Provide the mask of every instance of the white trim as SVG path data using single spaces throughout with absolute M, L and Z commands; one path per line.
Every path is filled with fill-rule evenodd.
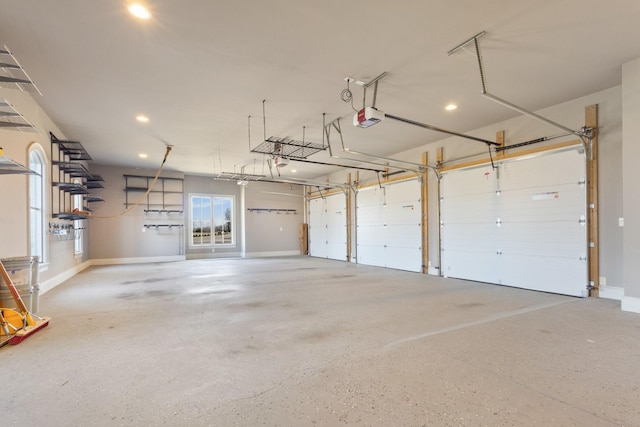
M 94 259 L 90 261 L 92 266 L 115 265 L 146 263 L 169 262 L 183 261 L 187 258 L 183 255 L 178 255 L 174 256 L 168 256 L 146 257 L 117 258 L 105 259 Z
M 206 252 L 187 254 L 186 258 L 187 260 L 202 259 L 231 258 L 260 258 L 271 257 L 294 256 L 300 256 L 301 254 L 299 250 L 291 250 L 289 251 L 277 251 L 255 252 L 246 253 L 240 252 L 222 252 L 210 253 Z
M 188 219 L 187 228 L 188 248 L 191 249 L 210 248 L 214 249 L 219 248 L 235 248 L 237 245 L 237 239 L 236 235 L 237 231 L 236 217 L 236 195 L 228 194 L 187 193 L 187 199 Z M 193 244 L 193 213 L 192 200 L 194 197 L 209 198 L 211 202 L 211 237 L 212 241 L 208 244 Z M 223 198 L 231 199 L 232 203 L 231 210 L 231 233 L 232 243 L 215 243 L 215 229 L 216 225 L 214 207 L 214 200 L 215 198 L 225 199 Z
M 291 250 L 289 251 L 276 251 L 254 252 L 247 253 L 243 256 L 246 258 L 255 258 L 268 257 L 291 256 L 301 256 L 300 250 Z
M 73 277 L 87 268 L 92 265 L 92 261 L 86 261 L 73 267 L 39 284 L 39 291 L 40 295 L 41 295 L 51 290 L 65 281 Z
M 636 297 L 627 296 L 623 296 L 622 300 L 621 301 L 621 307 L 622 311 L 634 312 L 635 313 L 640 313 L 640 298 Z
M 615 286 L 600 286 L 598 295 L 601 298 L 618 300 L 622 300 L 624 293 L 624 288 Z
M 217 253 L 209 252 L 201 252 L 195 253 L 187 254 L 186 258 L 187 260 L 200 259 L 206 259 L 227 258 L 241 258 L 245 256 L 245 254 L 241 252 L 215 252 Z

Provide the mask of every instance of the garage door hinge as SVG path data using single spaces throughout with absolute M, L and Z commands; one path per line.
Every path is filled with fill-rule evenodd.
M 595 288 L 595 285 L 593 281 L 589 281 L 587 286 L 587 290 L 588 289 L 590 290 Z
M 594 203 L 590 203 L 589 206 L 590 209 L 595 209 L 595 205 Z
M 589 242 L 589 247 L 591 248 L 595 248 L 595 243 L 593 242 Z

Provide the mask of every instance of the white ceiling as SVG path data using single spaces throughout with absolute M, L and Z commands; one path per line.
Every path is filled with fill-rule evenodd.
M 339 0 L 205 1 L 146 0 L 153 19 L 141 22 L 128 14 L 125 1 L 105 0 L 16 1 L 0 0 L 0 41 L 9 47 L 44 95 L 36 99 L 69 139 L 82 141 L 96 162 L 155 169 L 163 158 L 165 143 L 175 146 L 165 168 L 199 174 L 239 171 L 244 164 L 246 173 L 263 173 L 263 155 L 249 152 L 248 115 L 252 115 L 251 148 L 263 141 L 262 100 L 266 100 L 266 135 L 301 139 L 304 125 L 306 141 L 322 142 L 322 113 L 329 121 L 342 116 L 345 145 L 353 149 L 384 156 L 441 139 L 445 135 L 389 120 L 365 130 L 351 126 L 352 107 L 339 99 L 347 76 L 366 81 L 385 71 L 389 74 L 380 82 L 376 107 L 388 113 L 464 133 L 518 114 L 483 98 L 475 56 L 463 51 L 448 57 L 447 51 L 483 30 L 487 33 L 480 41 L 490 92 L 532 111 L 621 84 L 621 64 L 640 56 L 640 0 L 548 0 L 530 1 L 496 0 L 420 1 Z M 313 177 L 328 172 L 326 167 L 294 162 L 282 171 L 283 176 Z M 362 88 L 351 86 L 356 107 L 362 107 Z M 308 158 L 320 162 L 346 162 L 330 159 L 326 152 Z M 452 101 L 460 104 L 457 112 L 446 112 L 443 106 Z M 141 112 L 151 117 L 145 126 L 134 119 Z M 149 153 L 149 159 L 138 159 L 139 152 Z

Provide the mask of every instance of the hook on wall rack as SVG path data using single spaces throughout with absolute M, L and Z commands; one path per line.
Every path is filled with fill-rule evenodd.
M 297 215 L 297 210 L 295 209 L 272 208 L 247 208 L 248 213 L 249 212 L 258 213 L 272 213 L 283 214 L 283 213 L 288 215 L 291 214 Z

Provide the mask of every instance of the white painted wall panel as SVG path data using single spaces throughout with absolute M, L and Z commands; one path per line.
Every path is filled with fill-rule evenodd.
M 585 159 L 582 153 L 574 149 L 499 163 L 497 171 L 487 172 L 486 168 L 471 168 L 445 174 L 441 182 L 441 196 L 442 275 L 578 296 L 586 296 L 587 270 L 586 224 Z

